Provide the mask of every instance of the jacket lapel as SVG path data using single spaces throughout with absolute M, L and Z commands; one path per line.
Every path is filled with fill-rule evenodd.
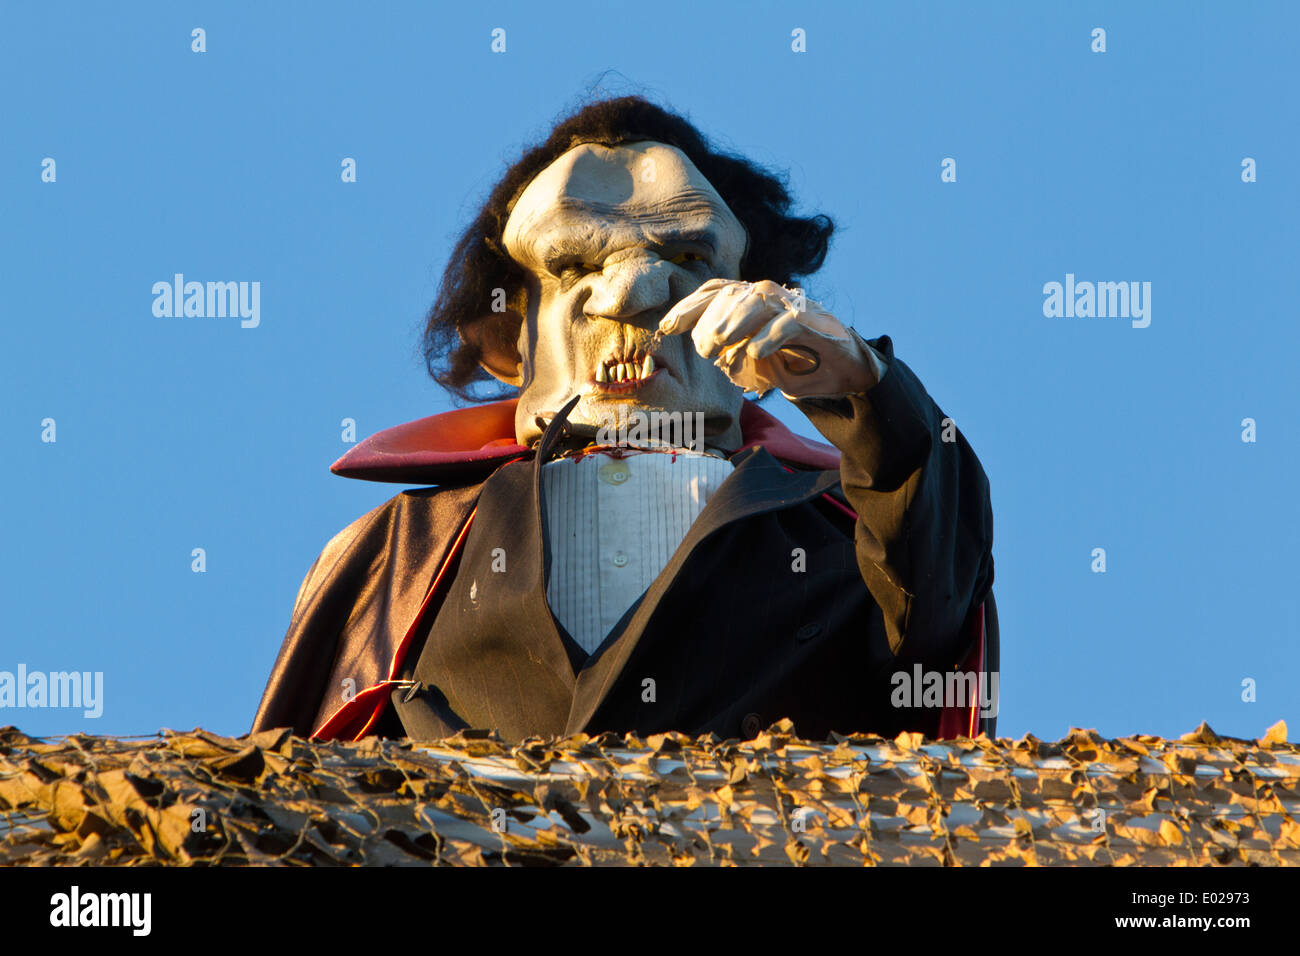
M 540 496 L 540 466 L 549 456 L 562 428 L 553 423 L 539 444 L 534 460 L 501 466 L 482 486 L 475 519 L 451 593 L 434 622 L 411 675 L 422 689 L 410 699 L 400 699 L 397 705 L 408 734 L 425 740 L 465 726 L 497 728 L 507 739 L 517 740 L 534 733 L 561 734 L 571 707 L 576 672 L 569 650 L 546 603 L 545 576 L 548 561 Z

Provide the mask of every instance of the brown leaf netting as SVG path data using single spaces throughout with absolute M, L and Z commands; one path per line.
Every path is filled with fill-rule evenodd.
M 749 742 L 680 735 L 575 737 L 508 745 L 489 733 L 466 733 L 429 745 L 371 738 L 358 743 L 314 742 L 277 730 L 231 740 L 199 730 L 138 740 L 80 735 L 45 741 L 0 728 L 0 864 L 5 865 L 786 865 L 1295 865 L 1300 863 L 1300 746 L 1288 743 L 1282 723 L 1257 742 L 1219 738 L 1205 724 L 1176 742 L 1146 735 L 1109 740 L 1081 729 L 1059 742 L 978 738 L 935 742 L 907 733 L 894 740 L 860 734 L 817 743 L 798 739 L 783 721 Z

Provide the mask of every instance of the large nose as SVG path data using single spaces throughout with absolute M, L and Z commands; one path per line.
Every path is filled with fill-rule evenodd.
M 646 250 L 632 250 L 624 254 L 618 254 L 607 259 L 599 276 L 594 277 L 591 294 L 584 305 L 584 313 L 590 317 L 604 317 L 630 323 L 644 313 L 647 319 L 658 319 L 671 303 L 670 278 L 671 271 L 659 256 Z

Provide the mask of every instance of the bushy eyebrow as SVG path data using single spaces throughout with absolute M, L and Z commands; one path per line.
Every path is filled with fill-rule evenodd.
M 619 246 L 613 216 L 598 224 L 589 219 L 568 225 L 562 218 L 527 238 L 526 246 L 530 257 L 548 269 L 558 264 L 578 258 L 601 255 Z M 664 249 L 686 246 L 702 247 L 711 255 L 717 254 L 721 239 L 716 229 L 709 225 L 684 226 L 676 216 L 664 217 L 639 217 L 645 241 L 649 246 Z M 595 212 L 589 206 L 581 210 L 587 213 Z M 625 213 L 617 218 L 627 218 Z
M 662 232 L 657 232 L 653 230 L 646 230 L 648 237 L 657 245 L 666 247 L 680 245 L 697 245 L 705 247 L 712 253 L 717 253 L 719 239 L 715 230 L 711 228 L 699 229 L 666 230 Z

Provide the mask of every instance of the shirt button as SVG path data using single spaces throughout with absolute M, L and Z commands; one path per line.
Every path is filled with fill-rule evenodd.
M 598 479 L 608 484 L 617 485 L 624 483 L 630 478 L 630 468 L 625 460 L 615 459 L 602 464 L 598 471 Z
M 627 565 L 629 559 L 626 553 L 620 551 L 615 553 L 612 559 L 613 564 L 618 567 L 623 567 Z

